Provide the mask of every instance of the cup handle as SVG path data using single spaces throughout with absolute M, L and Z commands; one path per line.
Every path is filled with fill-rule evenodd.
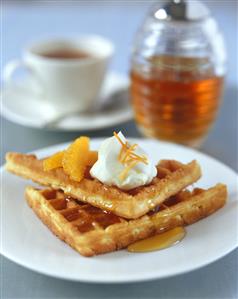
M 33 70 L 24 62 L 16 59 L 9 62 L 5 67 L 3 71 L 3 80 L 6 85 L 16 85 L 13 76 L 17 69 L 24 68 L 30 73 L 30 77 L 33 84 L 34 82 L 34 93 L 39 96 L 42 96 L 43 94 L 43 90 L 40 83 Z M 17 86 L 18 90 L 19 88 L 24 92 L 26 92 L 27 91 L 32 93 L 33 92 L 32 89 L 28 88 L 26 89 L 26 87 Z

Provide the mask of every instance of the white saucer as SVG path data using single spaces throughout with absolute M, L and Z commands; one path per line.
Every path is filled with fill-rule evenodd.
M 3 117 L 15 123 L 26 126 L 43 129 L 63 130 L 68 131 L 93 130 L 107 127 L 121 123 L 132 119 L 133 115 L 131 107 L 129 102 L 128 91 L 129 82 L 127 77 L 121 74 L 114 72 L 110 72 L 107 76 L 100 95 L 99 97 L 103 104 L 103 109 L 95 109 L 94 112 L 69 115 L 57 122 L 51 121 L 54 114 L 52 107 L 34 94 L 34 88 L 31 82 L 26 79 L 20 82 L 20 85 L 11 85 L 5 88 L 3 92 L 3 96 L 1 113 Z
M 2 244 L 0 251 L 7 258 L 25 267 L 41 273 L 55 277 L 71 280 L 88 282 L 107 283 L 132 282 L 163 278 L 180 274 L 200 268 L 221 258 L 236 248 L 238 244 L 237 231 L 238 198 L 237 181 L 237 174 L 232 170 L 217 160 L 191 149 L 178 145 L 150 140 L 133 140 L 147 150 L 154 162 L 160 159 L 176 159 L 182 162 L 186 162 L 196 159 L 202 167 L 203 176 L 194 186 L 204 188 L 208 188 L 219 182 L 227 184 L 229 196 L 227 203 L 224 207 L 212 215 L 186 228 L 187 234 L 183 241 L 165 250 L 146 253 L 131 253 L 125 250 L 97 256 L 90 258 L 82 257 L 65 243 L 61 241 L 51 233 L 47 227 L 40 221 L 26 203 L 24 196 L 24 189 L 30 182 L 7 172 L 2 168 L 0 172 L 3 180 L 0 222 L 2 226 Z M 43 157 L 66 148 L 69 144 L 62 144 L 36 151 L 37 157 Z M 98 149 L 102 139 L 91 139 L 92 149 Z

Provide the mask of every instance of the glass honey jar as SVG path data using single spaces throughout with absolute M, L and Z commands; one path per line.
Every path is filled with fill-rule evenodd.
M 223 38 L 218 28 L 216 21 L 212 18 L 208 9 L 203 3 L 194 0 L 190 1 L 175 0 L 160 2 L 153 6 L 135 37 L 132 51 L 131 64 L 131 96 L 136 122 L 140 131 L 146 136 L 183 144 L 194 147 L 199 147 L 207 135 L 215 120 L 220 106 L 223 91 L 224 79 L 226 68 L 226 56 Z

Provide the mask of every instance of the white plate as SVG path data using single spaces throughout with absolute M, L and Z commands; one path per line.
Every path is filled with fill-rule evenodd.
M 30 183 L 7 172 L 2 169 L 3 179 L 1 224 L 2 222 L 2 254 L 11 260 L 23 266 L 41 273 L 60 278 L 71 280 L 89 282 L 108 283 L 131 282 L 163 278 L 187 272 L 205 266 L 227 254 L 237 247 L 237 210 L 238 204 L 237 197 L 237 177 L 236 173 L 221 163 L 199 152 L 181 146 L 149 140 L 137 140 L 150 154 L 155 161 L 164 158 L 175 159 L 186 162 L 196 158 L 203 168 L 203 177 L 196 186 L 208 187 L 220 182 L 227 184 L 229 192 L 229 200 L 224 208 L 207 218 L 187 227 L 187 234 L 184 240 L 178 244 L 168 249 L 155 252 L 138 254 L 130 253 L 125 250 L 89 258 L 82 257 L 67 245 L 55 237 L 39 220 L 27 205 L 23 196 L 25 186 Z M 66 147 L 66 143 L 41 150 L 35 152 L 40 158 Z M 92 148 L 98 148 L 100 140 L 92 140 Z
M 128 91 L 129 82 L 127 77 L 116 72 L 110 72 L 107 75 L 99 97 L 100 98 L 99 102 L 104 104 L 101 109 L 97 109 L 93 112 L 69 115 L 57 123 L 51 122 L 52 117 L 55 118 L 55 111 L 50 105 L 34 93 L 35 88 L 33 83 L 28 79 L 22 80 L 16 85 L 7 86 L 3 92 L 3 97 L 1 113 L 3 117 L 15 123 L 26 126 L 43 129 L 67 131 L 92 130 L 103 128 L 125 122 L 133 118 L 132 110 L 129 102 Z

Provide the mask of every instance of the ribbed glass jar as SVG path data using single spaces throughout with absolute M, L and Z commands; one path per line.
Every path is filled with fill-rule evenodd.
M 209 16 L 195 21 L 181 20 L 164 20 L 156 16 L 161 9 L 159 4 L 149 13 L 134 40 L 131 62 L 131 96 L 136 122 L 140 131 L 146 136 L 196 147 L 200 146 L 215 120 L 220 104 L 223 90 L 226 61 L 225 49 L 223 39 L 214 19 Z

